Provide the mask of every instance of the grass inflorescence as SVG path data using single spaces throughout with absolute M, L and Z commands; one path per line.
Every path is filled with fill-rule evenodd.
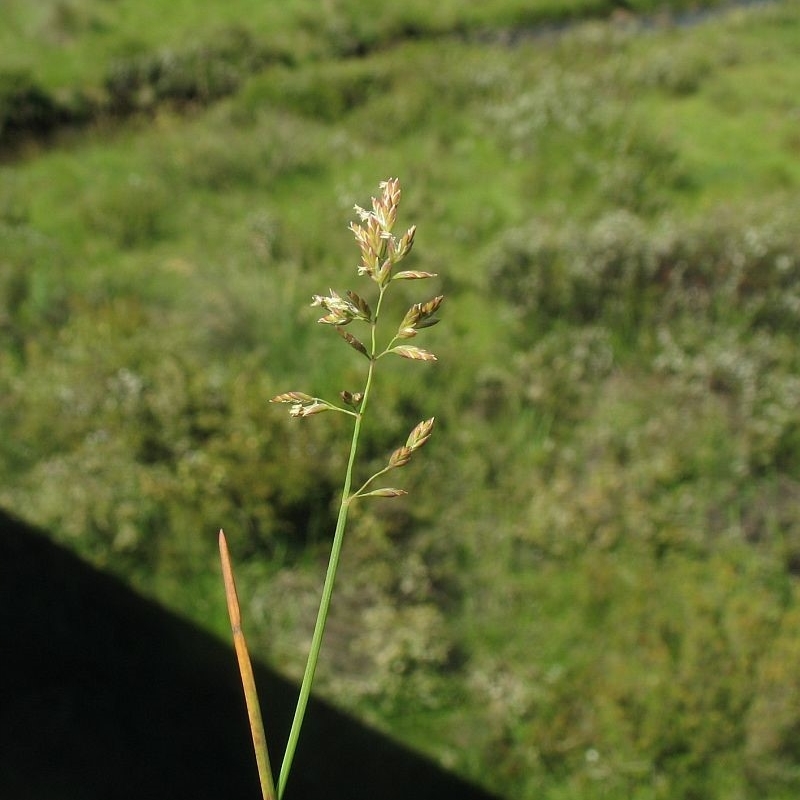
M 390 498 L 407 494 L 406 490 L 390 486 L 372 487 L 384 475 L 408 464 L 412 457 L 431 437 L 435 418 L 420 421 L 410 432 L 405 443 L 393 451 L 384 466 L 369 477 L 356 490 L 352 489 L 362 426 L 372 395 L 377 364 L 384 357 L 396 355 L 409 360 L 436 361 L 436 356 L 428 350 L 404 343 L 439 321 L 435 315 L 443 300 L 442 294 L 410 307 L 387 343 L 380 343 L 382 313 L 385 295 L 395 281 L 423 280 L 437 277 L 435 273 L 418 270 L 396 270 L 412 248 L 417 227 L 412 226 L 399 238 L 393 234 L 401 196 L 400 183 L 396 178 L 381 182 L 381 197 L 373 198 L 371 210 L 355 207 L 360 220 L 350 226 L 361 253 L 358 274 L 372 280 L 377 290 L 374 307 L 362 296 L 351 290 L 342 295 L 331 289 L 328 295 L 314 295 L 312 305 L 323 309 L 325 313 L 318 321 L 333 328 L 346 343 L 368 361 L 363 387 L 359 391 L 341 390 L 339 403 L 297 391 L 284 392 L 271 398 L 271 402 L 289 404 L 291 417 L 303 418 L 329 411 L 338 412 L 353 418 L 353 430 L 327 572 L 296 709 L 280 771 L 276 794 L 269 764 L 259 706 L 242 632 L 239 608 L 224 534 L 220 531 L 220 545 L 232 626 L 248 709 L 264 799 L 281 798 L 285 790 L 313 684 L 342 550 L 348 515 L 353 501 L 364 498 Z M 366 325 L 369 334 L 364 343 L 345 327 L 356 321 Z

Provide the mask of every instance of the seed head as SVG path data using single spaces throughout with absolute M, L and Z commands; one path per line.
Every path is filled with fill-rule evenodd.
M 355 319 L 369 320 L 369 308 L 358 296 L 348 292 L 348 298 L 343 298 L 331 288 L 329 296 L 313 295 L 311 306 L 323 307 L 328 313 L 319 319 L 318 322 L 338 326 L 345 325 Z
M 305 417 L 317 414 L 332 409 L 331 405 L 325 401 L 301 392 L 294 391 L 280 394 L 272 398 L 269 402 L 278 403 L 292 403 L 289 413 L 291 417 Z
M 432 417 L 417 424 L 410 434 L 405 445 L 413 452 L 423 446 L 429 439 L 432 433 L 433 427 L 436 419 Z
M 437 359 L 433 353 L 422 348 L 409 345 L 399 345 L 390 349 L 388 352 L 397 354 L 404 358 L 413 360 L 430 361 L 436 361 Z

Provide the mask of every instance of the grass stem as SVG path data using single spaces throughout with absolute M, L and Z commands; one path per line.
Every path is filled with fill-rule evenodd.
M 335 531 L 315 626 L 295 712 L 280 772 L 278 786 L 278 800 L 282 798 L 289 775 L 312 687 L 328 615 L 340 558 L 351 497 L 350 493 L 363 416 L 369 397 L 375 362 L 371 359 L 360 411 L 356 416 Z
M 282 800 L 288 780 L 305 716 L 318 663 L 341 554 L 349 509 L 353 500 L 365 496 L 391 497 L 406 494 L 405 490 L 388 487 L 364 494 L 364 490 L 374 479 L 407 462 L 414 451 L 423 445 L 430 435 L 433 419 L 418 424 L 409 436 L 405 445 L 395 450 L 386 467 L 375 474 L 356 492 L 352 492 L 353 475 L 363 421 L 369 403 L 377 360 L 388 351 L 379 353 L 376 334 L 385 292 L 393 278 L 392 269 L 410 250 L 414 236 L 414 225 L 399 240 L 391 235 L 401 194 L 398 180 L 391 179 L 381 183 L 381 199 L 372 198 L 372 212 L 355 207 L 363 224 L 350 224 L 362 254 L 359 273 L 370 277 L 378 286 L 377 304 L 373 313 L 368 302 L 355 292 L 348 291 L 345 297 L 331 289 L 329 296 L 314 295 L 312 305 L 322 307 L 326 313 L 318 322 L 334 326 L 341 337 L 369 361 L 363 392 L 353 394 L 344 390 L 339 396 L 356 410 L 347 412 L 355 418 L 336 525 L 318 611 L 295 711 L 279 775 L 277 797 Z M 293 391 L 276 395 L 270 402 L 291 403 L 290 415 L 296 417 L 310 416 L 328 410 L 344 410 L 339 407 L 303 392 Z M 405 315 L 401 328 L 392 340 L 416 335 L 416 326 L 428 327 L 436 321 L 429 319 L 443 299 L 438 297 L 425 304 L 415 304 Z M 355 319 L 370 325 L 369 347 L 342 328 Z M 393 351 L 412 359 L 436 360 L 434 355 L 415 347 L 398 348 Z M 394 276 L 402 279 L 432 277 L 432 273 L 403 272 Z

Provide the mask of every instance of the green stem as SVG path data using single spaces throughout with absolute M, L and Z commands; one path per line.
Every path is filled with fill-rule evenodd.
M 348 512 L 351 500 L 351 484 L 363 417 L 368 403 L 374 373 L 376 344 L 376 329 L 384 292 L 381 288 L 375 313 L 371 325 L 371 357 L 360 409 L 356 416 L 333 542 L 308 658 L 301 684 L 298 700 L 281 767 L 278 784 L 278 800 L 282 798 L 284 793 L 311 692 L 328 615 L 343 542 Z
M 389 472 L 391 470 L 388 468 L 383 468 L 378 472 L 373 475 L 365 481 L 359 489 L 353 493 L 353 498 L 361 496 L 366 490 L 376 479 Z

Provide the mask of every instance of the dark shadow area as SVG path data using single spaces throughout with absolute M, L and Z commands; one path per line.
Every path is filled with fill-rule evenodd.
M 116 579 L 95 570 L 36 531 L 0 511 L 0 797 L 4 800 L 212 800 L 257 800 L 260 795 L 233 650 L 211 636 L 155 604 L 140 597 Z M 408 800 L 491 800 L 490 796 L 323 703 L 314 702 L 310 709 L 285 799 Z M 255 666 L 273 748 L 272 761 L 279 761 L 297 689 L 266 668 Z

